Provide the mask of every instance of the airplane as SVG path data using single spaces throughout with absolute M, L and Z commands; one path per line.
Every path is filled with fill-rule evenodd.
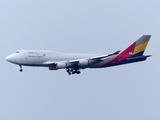
M 120 51 L 119 50 L 111 54 L 100 55 L 98 54 L 84 54 L 68 53 L 51 51 L 43 50 L 18 50 L 14 53 L 6 57 L 5 59 L 10 62 L 14 64 L 16 64 L 20 66 L 20 72 L 22 72 L 23 71 L 22 66 L 48 67 L 50 71 L 51 70 L 66 69 L 66 71 L 69 75 L 74 74 L 79 74 L 81 73 L 81 69 L 92 68 L 102 68 L 109 67 L 126 64 L 137 62 L 144 61 L 149 57 L 152 55 L 143 55 L 148 43 L 151 36 L 152 35 L 144 35 L 141 37 L 136 41 L 124 50 L 122 52 Z

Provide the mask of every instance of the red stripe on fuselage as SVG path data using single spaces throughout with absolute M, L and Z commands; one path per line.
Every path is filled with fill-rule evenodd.
M 103 67 L 107 67 L 117 65 L 121 63 L 122 61 L 131 56 L 132 56 L 136 45 L 136 42 L 131 45 L 121 53 L 115 58 L 109 62 L 102 66 Z

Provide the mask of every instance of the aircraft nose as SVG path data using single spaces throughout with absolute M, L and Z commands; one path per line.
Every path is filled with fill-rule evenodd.
M 14 62 L 15 61 L 13 56 L 11 55 L 10 55 L 5 58 L 5 59 L 10 62 Z
M 11 60 L 11 56 L 7 56 L 5 59 L 10 62 Z

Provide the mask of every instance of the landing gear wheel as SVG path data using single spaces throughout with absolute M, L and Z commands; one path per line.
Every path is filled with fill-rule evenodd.
M 67 70 L 68 74 L 70 71 L 68 68 Z
M 72 74 L 75 74 L 76 72 L 77 71 L 72 71 Z
M 82 72 L 78 69 L 76 69 L 68 68 L 67 70 L 66 68 L 66 73 L 67 71 L 68 75 L 75 74 L 80 74 Z
M 80 74 L 81 72 L 82 71 L 77 71 L 77 74 Z
M 71 75 L 72 74 L 70 70 L 71 69 L 68 69 L 65 71 L 69 74 L 67 75 Z
M 23 69 L 20 69 L 20 72 L 23 72 Z

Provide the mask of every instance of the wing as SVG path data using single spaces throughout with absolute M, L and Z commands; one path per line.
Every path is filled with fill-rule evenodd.
M 48 61 L 42 64 L 44 64 L 44 65 L 49 67 L 50 70 L 64 69 L 67 68 L 65 69 L 71 68 L 75 70 L 83 69 L 87 68 L 91 65 L 99 63 L 103 61 L 103 59 L 104 59 L 113 55 L 119 54 L 120 52 L 121 51 L 117 51 L 112 54 L 97 56 L 89 58 L 80 59 L 67 61 L 62 61 L 58 62 L 52 61 Z

